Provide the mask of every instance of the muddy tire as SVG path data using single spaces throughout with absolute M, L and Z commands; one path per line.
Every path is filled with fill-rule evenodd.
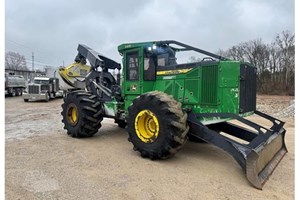
M 101 104 L 96 96 L 91 94 L 84 91 L 75 91 L 67 94 L 64 99 L 64 103 L 62 105 L 62 109 L 63 109 L 61 113 L 63 117 L 62 122 L 64 123 L 64 127 L 67 131 L 67 134 L 73 137 L 77 138 L 90 137 L 97 133 L 101 126 L 101 122 L 103 119 L 102 112 L 102 108 Z
M 187 135 L 189 128 L 186 122 L 187 120 L 187 114 L 182 111 L 181 104 L 170 96 L 162 92 L 154 91 L 143 94 L 136 98 L 128 109 L 127 128 L 126 128 L 129 134 L 129 141 L 133 143 L 133 150 L 140 152 L 141 156 L 152 159 L 165 159 L 174 155 L 185 143 L 187 139 Z

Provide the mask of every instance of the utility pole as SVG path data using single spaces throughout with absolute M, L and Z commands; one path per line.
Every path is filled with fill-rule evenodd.
M 36 75 L 36 73 L 34 71 L 34 52 L 32 52 L 32 70 L 34 74 L 31 80 L 31 83 Z
M 32 52 L 32 71 L 34 71 L 34 52 Z

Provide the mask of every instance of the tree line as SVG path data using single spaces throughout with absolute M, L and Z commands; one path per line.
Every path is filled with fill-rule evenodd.
M 275 37 L 271 43 L 265 43 L 260 39 L 250 40 L 250 41 L 237 44 L 226 50 L 219 50 L 218 54 L 222 56 L 230 59 L 237 60 L 244 62 L 249 62 L 257 67 L 257 92 L 263 94 L 294 95 L 295 91 L 295 34 L 293 34 L 288 31 L 283 31 Z

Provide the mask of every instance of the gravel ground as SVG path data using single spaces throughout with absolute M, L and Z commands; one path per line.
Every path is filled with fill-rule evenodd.
M 187 142 L 183 149 L 170 159 L 162 161 L 151 161 L 147 159 L 142 159 L 137 153 L 132 150 L 132 144 L 127 141 L 127 135 L 126 131 L 117 127 L 112 120 L 106 119 L 102 122 L 103 126 L 94 137 L 85 139 L 75 139 L 68 137 L 61 122 L 61 109 L 62 99 L 57 99 L 47 103 L 41 102 L 24 103 L 22 97 L 5 98 L 5 196 L 7 200 L 26 199 L 59 199 L 68 200 L 81 199 L 85 200 L 94 199 L 212 199 L 231 199 L 235 200 L 246 199 L 294 199 L 294 161 L 295 157 L 294 130 L 294 120 L 293 115 L 280 113 L 285 109 L 291 114 L 294 110 L 289 108 L 294 103 L 291 97 L 258 96 L 258 106 L 259 110 L 269 113 L 278 115 L 280 119 L 287 122 L 285 126 L 287 130 L 286 142 L 289 153 L 285 156 L 264 187 L 262 191 L 251 187 L 240 167 L 231 156 L 214 146 L 207 144 L 200 144 Z M 253 121 L 263 122 L 252 116 Z
M 295 112 L 295 102 L 294 97 L 290 96 L 273 96 L 259 95 L 257 98 L 257 110 L 259 110 L 268 114 L 272 115 L 272 116 L 284 119 L 287 118 L 294 118 Z

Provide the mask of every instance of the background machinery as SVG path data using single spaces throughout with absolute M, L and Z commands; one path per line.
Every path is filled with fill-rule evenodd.
M 140 152 L 141 156 L 155 160 L 169 158 L 182 148 L 188 139 L 206 142 L 215 145 L 229 153 L 243 169 L 249 182 L 255 187 L 260 189 L 274 170 L 287 151 L 284 140 L 285 131 L 283 122 L 256 110 L 256 68 L 249 63 L 230 60 L 221 56 L 175 41 L 152 41 L 154 42 L 129 43 L 118 46 L 118 51 L 123 57 L 122 82 L 120 76 L 121 65 L 84 45 L 79 45 L 75 63 L 59 71 L 64 81 L 76 89 L 67 93 L 62 106 L 62 112 L 64 127 L 69 135 L 73 137 L 90 137 L 97 133 L 104 117 L 113 118 L 120 127 L 125 127 L 129 134 L 129 140 L 133 145 L 134 150 Z M 199 62 L 178 64 L 176 54 L 185 51 L 193 51 L 209 57 Z M 255 114 L 270 122 L 271 126 L 267 128 L 244 118 Z M 116 78 L 108 70 L 119 70 Z M 232 121 L 237 121 L 249 128 L 232 123 Z M 90 67 L 85 64 L 88 59 Z
M 63 92 L 59 87 L 59 79 L 54 77 L 40 76 L 34 78 L 33 82 L 28 84 L 27 90 L 25 91 L 24 92 L 23 96 L 24 102 L 33 101 L 43 100 L 47 102 L 51 99 L 53 99 L 57 97 L 63 97 Z
M 24 90 L 26 87 L 26 81 L 24 77 L 20 75 L 16 75 L 13 73 L 5 73 L 5 94 L 8 94 L 10 96 L 18 96 L 22 95 Z

